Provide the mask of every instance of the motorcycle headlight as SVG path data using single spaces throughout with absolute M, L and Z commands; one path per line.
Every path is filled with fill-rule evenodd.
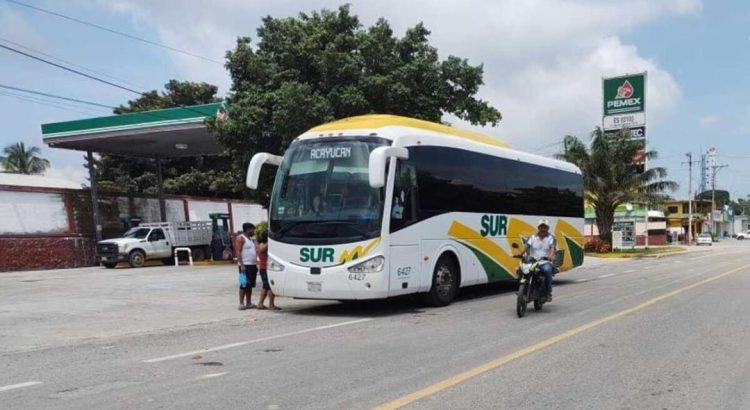
M 528 274 L 530 271 L 530 265 L 526 264 L 524 265 L 522 265 L 521 269 L 523 274 Z
M 267 265 L 267 269 L 270 271 L 283 271 L 284 269 L 284 265 L 279 262 L 272 257 L 268 257 Z
M 384 264 L 385 260 L 383 256 L 377 256 L 375 257 L 347 268 L 350 273 L 369 273 L 382 271 Z

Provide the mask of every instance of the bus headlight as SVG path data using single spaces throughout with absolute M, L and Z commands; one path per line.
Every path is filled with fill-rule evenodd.
M 283 271 L 284 269 L 284 265 L 280 263 L 272 257 L 268 257 L 267 265 L 267 269 L 270 271 Z
M 378 256 L 368 260 L 355 265 L 348 268 L 349 273 L 367 273 L 378 272 L 383 270 L 385 260 L 383 256 Z

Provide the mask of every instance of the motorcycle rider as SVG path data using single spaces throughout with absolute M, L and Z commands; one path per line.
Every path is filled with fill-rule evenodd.
M 552 279 L 555 269 L 552 263 L 555 259 L 556 249 L 556 240 L 554 236 L 549 233 L 549 224 L 547 219 L 540 219 L 537 227 L 538 231 L 526 241 L 526 246 L 521 256 L 529 255 L 535 259 L 540 260 L 546 259 L 550 263 L 542 263 L 539 268 L 545 278 L 545 284 L 546 302 L 552 302 Z

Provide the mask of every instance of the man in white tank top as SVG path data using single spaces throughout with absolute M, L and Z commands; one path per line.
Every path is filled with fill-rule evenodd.
M 239 298 L 239 311 L 256 307 L 251 303 L 252 290 L 255 286 L 258 271 L 257 266 L 257 245 L 254 238 L 255 226 L 251 223 L 244 223 L 242 226 L 243 232 L 235 237 L 234 248 L 235 260 L 238 264 L 239 274 L 244 276 L 246 280 L 244 287 L 240 279 Z

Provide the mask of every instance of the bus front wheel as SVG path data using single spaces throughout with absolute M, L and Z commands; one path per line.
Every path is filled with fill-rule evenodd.
M 433 273 L 432 285 L 429 292 L 425 296 L 427 304 L 438 307 L 450 304 L 456 295 L 459 284 L 458 268 L 453 259 L 449 255 L 444 255 L 439 258 Z

